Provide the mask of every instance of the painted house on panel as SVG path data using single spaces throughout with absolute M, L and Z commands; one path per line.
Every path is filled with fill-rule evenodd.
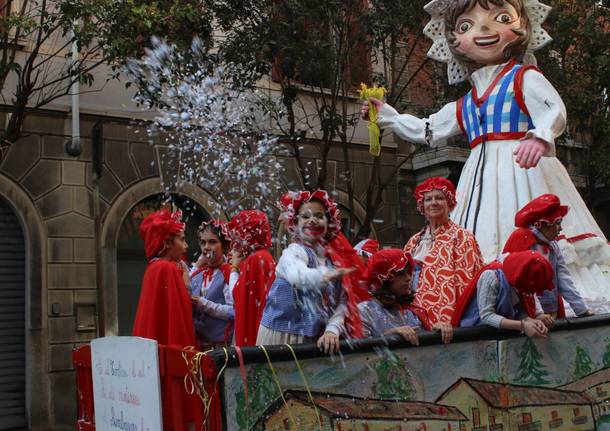
M 592 373 L 578 380 L 563 386 L 560 388 L 567 390 L 580 391 L 585 393 L 596 401 L 598 418 L 597 422 L 598 426 L 602 423 L 607 424 L 610 428 L 610 369 L 606 368 Z
M 281 397 L 268 407 L 251 429 L 258 430 L 280 431 L 298 429 L 303 431 L 321 429 L 325 431 L 378 431 L 391 429 L 397 431 L 459 431 L 462 423 L 466 421 L 466 417 L 456 408 L 427 402 L 410 402 L 390 400 L 366 399 L 346 395 L 334 394 L 312 393 L 313 404 L 307 392 L 288 390 L 284 392 L 285 404 Z
M 499 383 L 463 378 L 458 380 L 441 394 L 436 402 L 457 407 L 468 419 L 460 430 L 465 431 L 538 431 L 544 430 L 561 431 L 595 430 L 594 406 L 596 401 L 585 393 L 570 390 L 543 388 Z

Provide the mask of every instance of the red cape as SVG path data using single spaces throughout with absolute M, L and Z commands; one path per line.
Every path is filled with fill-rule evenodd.
M 535 245 L 540 242 L 533 232 L 527 228 L 517 228 L 510 236 L 504 246 L 503 253 L 511 253 L 530 250 Z M 562 297 L 557 290 L 557 297 L 558 301 L 557 314 L 557 318 L 565 318 L 565 309 Z
M 159 344 L 167 345 L 188 346 L 195 346 L 195 336 L 192 318 L 192 308 L 189 294 L 183 280 L 182 273 L 175 262 L 158 259 L 148 265 L 143 279 L 141 292 L 132 333 L 133 335 L 157 340 Z
M 363 338 L 363 332 L 361 320 L 357 305 L 360 301 L 365 300 L 370 298 L 370 294 L 362 283 L 364 266 L 361 260 L 351 245 L 341 232 L 329 244 L 326 251 L 334 265 L 339 268 L 350 268 L 354 267 L 358 269 L 349 275 L 342 278 L 341 283 L 347 295 L 347 311 L 345 319 L 345 324 L 348 335 L 353 338 Z
M 477 289 L 477 284 L 483 272 L 487 270 L 493 270 L 502 268 L 502 264 L 496 260 L 480 269 L 472 280 L 458 299 L 451 322 L 452 327 L 459 327 L 463 316 L 470 303 L 476 295 Z
M 249 255 L 240 265 L 240 275 L 233 292 L 235 315 L 235 346 L 255 346 L 259 326 L 266 301 L 267 294 L 275 278 L 275 261 L 269 252 L 265 249 L 260 249 Z
M 160 345 L 174 345 L 179 347 L 196 346 L 196 341 L 192 316 L 192 307 L 189 294 L 183 280 L 182 273 L 175 262 L 158 259 L 148 265 L 145 272 L 133 330 L 133 335 L 157 340 Z M 162 378 L 162 385 L 163 421 L 165 429 L 173 429 L 174 413 L 171 408 L 171 400 L 178 395 L 166 381 Z M 188 421 L 194 420 L 202 405 L 198 397 L 188 394 L 183 390 L 178 394 L 182 397 L 180 403 L 183 407 L 183 420 Z
M 464 314 L 472 300 L 476 300 L 477 284 L 483 272 L 487 270 L 491 270 L 502 269 L 502 263 L 496 260 L 485 266 L 479 271 L 463 293 L 458 299 L 451 323 L 453 327 L 459 327 Z M 532 318 L 535 318 L 535 304 L 533 296 L 519 294 L 520 301 L 527 314 Z

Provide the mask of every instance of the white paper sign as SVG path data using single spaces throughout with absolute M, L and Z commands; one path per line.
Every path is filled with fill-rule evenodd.
M 93 384 L 96 431 L 162 431 L 161 397 L 158 352 L 157 341 L 138 337 L 117 336 L 94 339 L 91 343 Z

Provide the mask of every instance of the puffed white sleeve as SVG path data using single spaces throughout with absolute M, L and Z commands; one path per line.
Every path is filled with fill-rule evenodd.
M 308 254 L 300 244 L 292 243 L 283 251 L 278 263 L 276 270 L 276 275 L 284 279 L 297 289 L 305 290 L 318 289 L 326 285 L 322 280 L 323 276 L 331 269 L 324 266 L 320 266 L 316 268 L 308 268 Z
M 555 157 L 555 139 L 565 131 L 567 118 L 567 113 L 565 105 L 559 94 L 550 82 L 537 70 L 529 69 L 523 73 L 523 95 L 524 101 L 534 124 L 534 129 L 529 130 L 524 139 L 535 137 L 544 141 L 548 144 L 549 148 L 545 156 L 551 157 Z
M 461 134 L 462 132 L 457 119 L 457 106 L 456 102 L 451 102 L 443 107 L 441 110 L 427 118 L 421 119 L 409 114 L 400 114 L 389 104 L 385 103 L 379 112 L 377 124 L 382 129 L 390 129 L 399 136 L 404 139 L 413 142 L 424 144 L 429 142 L 432 147 L 436 146 L 439 141 Z

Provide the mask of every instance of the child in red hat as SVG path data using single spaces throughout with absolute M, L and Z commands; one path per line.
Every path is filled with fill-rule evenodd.
M 226 261 L 226 254 L 230 244 L 222 232 L 223 222 L 216 220 L 202 222 L 198 229 L 199 244 L 201 249 L 201 266 L 192 274 L 191 285 L 191 292 L 194 309 L 193 315 L 197 339 L 202 349 L 206 349 L 228 344 L 232 341 L 234 316 L 233 297 L 229 282 L 231 267 Z
M 170 213 L 166 210 L 162 210 L 145 217 L 140 226 L 140 234 L 145 243 L 146 256 L 149 262 L 144 275 L 140 297 L 133 328 L 133 335 L 157 340 L 161 344 L 167 345 L 190 346 L 195 345 L 195 337 L 192 316 L 192 309 L 188 291 L 184 279 L 184 270 L 181 264 L 182 257 L 186 252 L 188 246 L 185 240 L 184 224 L 181 220 L 181 212 Z
M 414 262 L 410 254 L 398 249 L 383 249 L 372 255 L 368 262 L 368 267 L 364 278 L 369 287 L 372 298 L 358 304 L 363 327 L 363 334 L 367 337 L 375 337 L 393 334 L 399 334 L 406 340 L 415 345 L 419 344 L 417 332 L 419 328 L 439 330 L 444 343 L 452 341 L 453 329 L 450 324 L 439 322 L 431 326 L 425 309 L 411 304 L 414 296 L 412 281 Z
M 359 288 L 357 270 L 363 267 L 354 250 L 341 233 L 341 220 L 337 204 L 322 190 L 285 194 L 281 203 L 283 211 L 281 218 L 287 226 L 293 241 L 283 252 L 276 269 L 276 279 L 269 293 L 258 335 L 257 344 L 296 344 L 317 342 L 319 348 L 327 354 L 339 351 L 340 336 L 361 337 L 361 326 L 357 310 L 355 289 Z
M 544 293 L 540 300 L 544 312 L 549 315 L 548 320 L 555 316 L 559 318 L 565 317 L 564 300 L 568 302 L 577 316 L 588 316 L 592 315 L 575 285 L 560 248 L 557 242 L 557 238 L 561 231 L 561 224 L 569 209 L 567 205 L 561 205 L 560 198 L 553 194 L 544 194 L 531 201 L 515 214 L 515 225 L 517 229 L 511 234 L 504 247 L 503 253 L 531 250 L 537 251 L 546 257 L 552 265 L 554 272 L 553 284 L 555 289 Z
M 149 262 L 144 275 L 140 296 L 132 333 L 133 335 L 156 340 L 159 344 L 183 347 L 196 345 L 196 341 L 192 315 L 192 307 L 185 279 L 187 269 L 182 265 L 182 259 L 187 250 L 188 246 L 185 240 L 184 224 L 181 220 L 181 211 L 172 213 L 166 210 L 162 210 L 145 217 L 140 226 L 140 234 L 145 244 L 146 256 Z M 178 395 L 162 381 L 164 421 L 165 429 L 170 429 L 174 424 L 176 412 L 169 408 L 169 402 L 179 396 L 180 404 L 184 407 L 180 417 L 187 423 L 192 423 L 200 413 L 202 404 L 197 396 L 188 394 L 184 391 Z
M 514 330 L 531 337 L 545 337 L 549 329 L 540 318 L 544 314 L 537 296 L 553 288 L 553 269 L 548 260 L 538 252 L 528 250 L 504 255 L 482 269 L 472 282 L 459 300 L 451 323 L 457 327 L 469 327 L 481 325 L 488 325 L 499 329 Z
M 275 277 L 275 262 L 268 250 L 272 245 L 270 225 L 266 216 L 263 212 L 256 210 L 245 210 L 233 217 L 230 222 L 223 226 L 226 237 L 231 239 L 231 265 L 230 286 L 233 293 L 233 298 L 235 313 L 235 323 L 234 342 L 236 346 L 252 346 L 256 344 L 258 329 L 268 292 Z

